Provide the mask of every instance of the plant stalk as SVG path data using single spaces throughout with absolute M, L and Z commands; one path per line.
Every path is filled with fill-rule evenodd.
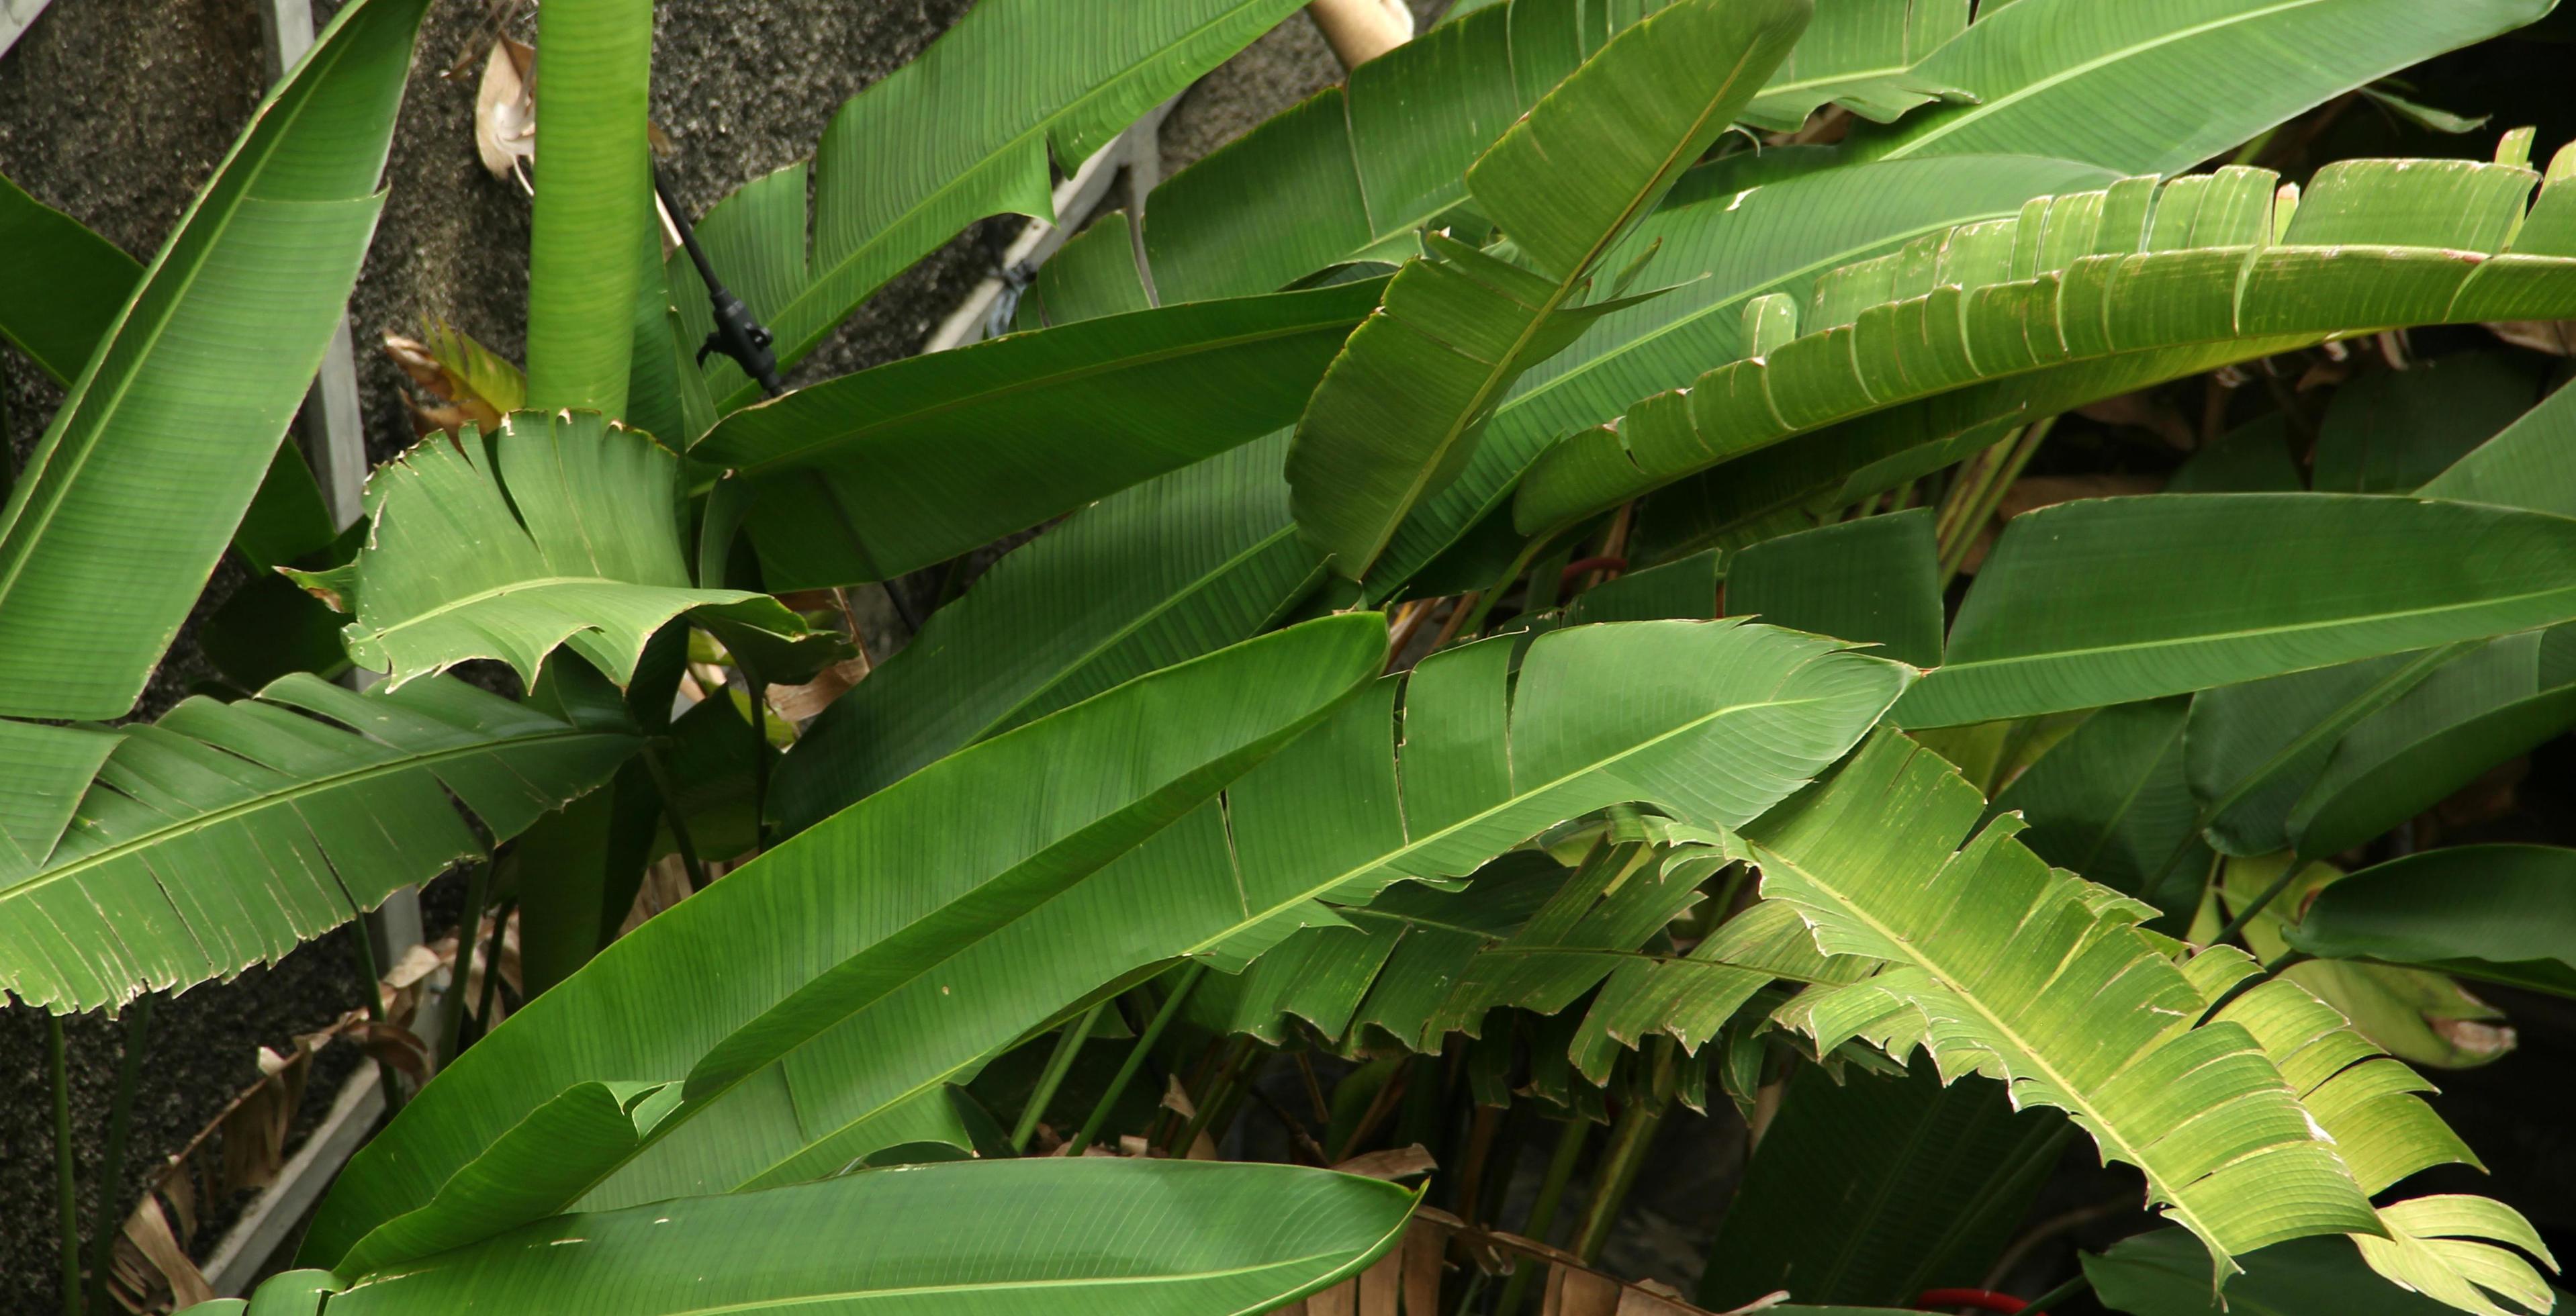
M 1618 1218 L 1672 1098 L 1673 1086 L 1672 1040 L 1658 1036 L 1650 1089 L 1621 1112 L 1597 1177 L 1596 1189 L 1589 1202 L 1573 1250 L 1586 1267 L 1595 1263 Z
M 486 947 L 484 983 L 476 1015 L 478 1039 L 491 1031 L 492 1015 L 497 997 L 497 986 L 501 978 L 500 953 L 504 932 L 510 918 L 515 913 L 515 900 L 503 904 L 494 916 L 494 929 Z
M 74 1149 L 72 1138 L 66 1046 L 61 1015 L 47 1014 L 47 1056 L 52 1095 L 56 1154 L 61 1303 L 65 1316 L 81 1316 L 82 1291 Z
M 119 1231 L 114 1214 L 118 1201 L 143 1058 L 147 1052 L 151 1019 L 156 998 L 148 993 L 136 998 L 125 1017 L 123 1049 L 109 1120 L 107 1142 L 97 1177 L 97 1202 L 93 1213 L 91 1258 L 85 1307 L 96 1316 L 108 1316 L 107 1279 L 113 1260 L 114 1241 Z
M 1204 973 L 1205 964 L 1193 961 L 1186 969 L 1172 991 L 1141 1033 L 1106 1090 L 1069 1144 L 1065 1155 L 1079 1156 L 1099 1134 L 1115 1105 L 1144 1064 L 1165 1029 L 1186 1001 Z
M 2025 1309 L 2027 1316 L 2049 1316 L 2050 1309 L 2090 1290 L 2091 1286 L 2089 1278 L 2079 1267 L 2078 1275 L 2032 1300 Z
M 383 1007 L 382 972 L 375 955 L 370 931 L 362 919 L 349 925 L 352 934 L 352 942 L 362 979 L 363 1005 L 369 1021 L 380 1024 L 386 1021 Z M 388 1114 L 398 1114 L 405 1104 L 399 1078 L 391 1066 L 378 1061 L 377 1066 Z
M 676 785 L 659 744 L 648 742 L 642 752 L 647 771 L 662 802 L 663 812 L 693 891 L 703 891 L 711 883 L 678 804 Z M 755 736 L 761 733 L 759 709 L 756 705 L 751 711 Z
M 1979 484 L 1962 520 L 1952 526 L 1952 542 L 1943 546 L 1938 581 L 1944 590 L 1957 575 L 1983 527 L 1992 519 L 2010 490 L 2052 430 L 2056 418 L 2052 416 L 2026 427 L 2009 453 L 1989 466 L 1990 476 Z
M 1521 1232 L 1536 1241 L 1546 1242 L 1562 1203 L 1562 1199 L 1590 1133 L 1591 1125 L 1578 1115 L 1568 1119 L 1544 1175 L 1529 1216 Z M 1516 1259 L 1512 1275 L 1494 1307 L 1494 1316 L 1515 1316 L 1532 1276 L 1539 1271 L 1532 1258 L 1523 1257 Z
M 1108 1003 L 1106 998 L 1092 1007 L 1062 1033 L 1013 1129 L 1011 1140 L 1014 1152 L 1024 1151 L 1044 1113 L 1086 1041 L 1099 1016 Z
M 451 1061 L 462 1049 L 464 1002 L 489 891 L 493 859 L 488 855 L 469 872 L 465 909 L 459 924 L 457 957 L 451 971 L 451 986 L 442 1005 L 440 1049 L 436 1059 L 441 1066 Z

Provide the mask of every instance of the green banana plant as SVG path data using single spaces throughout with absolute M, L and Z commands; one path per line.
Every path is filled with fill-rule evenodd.
M 18 665 L 0 700 L 0 715 L 45 718 L 114 718 L 128 713 L 251 500 L 339 322 L 384 197 L 378 187 L 414 37 L 426 8 L 422 0 L 360 0 L 337 13 L 315 45 L 270 95 L 149 267 L 72 386 L 0 512 L 0 641 Z M 200 342 L 258 344 L 252 354 L 195 352 Z

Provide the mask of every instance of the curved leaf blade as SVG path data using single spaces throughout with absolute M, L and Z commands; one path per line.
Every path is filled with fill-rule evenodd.
M 190 607 L 261 480 L 339 322 L 383 198 L 377 186 L 425 0 L 361 0 L 340 10 L 312 49 L 264 103 L 150 267 L 31 456 L 0 516 L 0 643 L 21 672 L 0 694 L 0 715 L 106 719 L 126 714 Z M 257 345 L 254 351 L 202 352 L 203 343 Z
M 791 1050 L 816 1026 L 879 1002 L 869 1068 L 912 1095 L 938 1088 L 901 1059 L 905 1050 L 958 1046 L 977 1059 L 1101 981 L 1090 977 L 1059 998 L 1023 956 L 1014 977 L 976 978 L 959 963 L 1045 910 L 1355 692 L 1384 662 L 1384 620 L 1373 613 L 1312 622 L 1130 683 L 938 763 L 779 846 L 614 944 L 465 1053 L 360 1154 L 334 1187 L 305 1244 L 307 1260 L 333 1266 L 369 1230 L 420 1205 L 499 1134 L 564 1089 L 586 1080 L 661 1082 L 685 1079 L 716 1047 L 767 1017 L 737 1045 Z M 740 1187 L 801 1146 L 797 1119 L 780 1120 L 789 1074 L 777 1066 L 687 1102 L 656 1126 L 653 1143 L 589 1188 L 582 1203 L 596 1208 Z M 919 1010 L 953 1007 L 980 1015 L 986 1031 L 918 1024 Z M 939 989 L 960 982 L 971 989 L 962 999 Z
M 507 661 L 530 685 L 556 646 L 567 645 L 624 687 L 653 632 L 680 613 L 773 635 L 801 650 L 822 650 L 834 642 L 827 636 L 808 637 L 802 620 L 769 597 L 748 591 L 692 589 L 676 525 L 679 458 L 647 437 L 587 412 L 513 413 L 489 445 L 470 426 L 456 442 L 435 435 L 375 472 L 368 487 L 369 533 L 354 562 L 355 618 L 343 634 L 355 663 L 388 673 L 393 686 L 479 656 Z
M 1257 438 L 1293 421 L 1351 329 L 1376 303 L 1379 284 L 1365 283 L 1107 316 L 901 361 L 806 388 L 731 415 L 689 453 L 693 459 L 734 467 L 734 478 L 750 481 L 759 506 L 747 525 L 771 585 L 782 590 L 881 580 L 940 561 L 1118 490 Z
M 65 1012 L 120 1004 L 145 990 L 184 987 L 270 960 L 456 861 L 485 853 L 455 806 L 459 801 L 496 837 L 506 838 L 603 781 L 638 745 L 631 727 L 590 717 L 571 724 L 454 681 L 428 681 L 397 691 L 361 695 L 308 675 L 294 675 L 237 704 L 192 698 L 155 723 L 95 735 L 115 746 L 41 864 L 0 876 L 0 986 L 27 1002 Z
M 0 332 L 58 383 L 68 384 L 77 378 L 100 341 L 110 333 L 144 272 L 134 259 L 70 217 L 43 204 L 0 175 L 0 249 L 11 253 L 8 279 L 0 284 Z
M 2361 959 L 2427 968 L 2576 997 L 2576 857 L 2556 846 L 2470 845 L 2422 852 L 2362 870 L 2326 887 L 2284 933 L 2290 945 L 2321 958 Z
M 866 1171 L 810 1185 L 564 1216 L 360 1281 L 329 1298 L 330 1309 L 351 1316 L 418 1316 L 481 1309 L 666 1316 L 714 1310 L 737 1313 L 843 1310 L 953 1316 L 1038 1310 L 1176 1316 L 1267 1310 L 1358 1271 L 1400 1239 L 1414 1199 L 1394 1184 L 1290 1166 L 1101 1159 L 966 1162 Z

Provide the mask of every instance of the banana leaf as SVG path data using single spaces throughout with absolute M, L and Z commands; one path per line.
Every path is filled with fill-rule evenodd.
M 2097 711 L 1994 795 L 1988 816 L 2018 811 L 2029 825 L 2020 839 L 2044 861 L 2156 906 L 2168 916 L 2187 916 L 2197 905 L 2211 862 L 2210 850 L 2199 838 L 2200 825 L 2186 772 L 2188 699 L 2172 698 L 2111 706 Z
M 2222 1316 L 2225 1311 L 2257 1310 L 2282 1316 L 2340 1316 L 2365 1310 L 2376 1316 L 2444 1316 L 2451 1309 L 2433 1299 L 2403 1289 L 2369 1269 L 2350 1245 L 2334 1239 L 2295 1240 L 2246 1256 L 2246 1273 L 2231 1284 L 2225 1308 L 2207 1286 L 2200 1247 L 2184 1230 L 2166 1229 L 2130 1237 L 2100 1254 L 2082 1253 L 2083 1270 L 2106 1307 L 2133 1316 Z
M 1933 518 L 1930 510 L 1920 508 L 1781 537 L 1752 546 L 1733 558 L 1728 568 L 1727 605 L 1731 615 L 1758 616 L 1775 625 L 1881 646 L 1885 656 L 1922 668 L 1938 667 L 1942 654 L 1943 605 L 1938 580 Z
M 1350 330 L 1376 305 L 1378 285 L 1366 283 L 1107 316 L 897 362 L 804 389 L 730 415 L 689 452 L 693 460 L 730 467 L 756 504 L 747 526 L 771 587 L 792 590 L 879 580 L 936 563 L 1097 498 L 1259 437 L 1294 420 Z
M 1101 981 L 1092 977 L 1057 997 L 1031 963 L 980 964 L 976 954 L 1069 901 L 1103 866 L 1177 818 L 1362 687 L 1384 660 L 1384 620 L 1371 613 L 1313 622 L 1131 683 L 949 758 L 782 844 L 621 939 L 468 1050 L 351 1161 L 318 1215 L 301 1254 L 309 1264 L 332 1266 L 376 1226 L 422 1206 L 499 1134 L 580 1081 L 673 1082 L 698 1076 L 685 1102 L 658 1121 L 647 1145 L 579 1187 L 578 1205 L 592 1210 L 743 1187 L 803 1149 L 820 1111 L 789 1112 L 794 1071 L 771 1061 L 827 1030 L 864 1048 L 863 1070 L 914 1095 L 944 1100 L 937 1078 L 917 1087 L 925 1050 L 976 1061 Z M 753 1059 L 742 1072 L 716 1076 L 704 1066 L 714 1051 Z M 856 1151 L 797 1179 L 819 1177 L 856 1159 Z
M 977 5 L 913 61 L 866 89 L 833 114 L 813 163 L 809 254 L 808 165 L 794 164 L 746 185 L 707 212 L 697 229 L 716 269 L 775 337 L 782 372 L 804 357 L 874 290 L 976 220 L 1007 211 L 1052 220 L 1050 161 L 1069 173 L 1147 110 L 1175 94 L 1295 11 L 1301 0 L 1117 0 L 1104 6 L 1063 4 L 1058 0 L 1003 0 Z M 704 287 L 687 257 L 675 253 L 667 264 L 671 303 L 680 313 L 679 341 L 693 347 L 713 328 Z M 722 413 L 754 400 L 759 390 L 730 360 L 715 356 L 705 369 L 706 386 Z
M 2467 352 L 2413 363 L 2408 370 L 2367 374 L 2338 389 L 2317 427 L 2311 488 L 2335 492 L 2413 493 L 2512 424 L 2539 399 L 2539 379 L 2500 353 Z
M 2289 1238 L 2340 1232 L 2380 1242 L 2396 1228 L 2368 1196 L 2414 1168 L 2428 1128 L 2456 1145 L 2427 1108 L 2388 1109 L 2354 1097 L 2376 1079 L 2337 1072 L 2376 1053 L 2327 1008 L 2283 980 L 2248 992 L 2206 1024 L 2199 1019 L 2254 967 L 2241 952 L 2219 948 L 2182 964 L 2167 956 L 2174 944 L 2133 926 L 2152 909 L 2048 867 L 2013 837 L 2019 822 L 2000 818 L 1970 837 L 1985 802 L 1943 762 L 1893 733 L 1882 733 L 1832 779 L 1749 830 L 1766 898 L 1787 901 L 1816 931 L 1820 950 L 1885 961 L 1886 971 L 1849 986 L 1801 994 L 1781 1015 L 1825 1050 L 1862 1036 L 1901 1056 L 1922 1048 L 1951 1080 L 1971 1072 L 2006 1081 L 2018 1106 L 2056 1106 L 2095 1139 L 2106 1160 L 2135 1165 L 2147 1178 L 2149 1203 L 2208 1247 L 2216 1283 L 2238 1269 L 2232 1257 Z M 2299 1001 L 2330 1018 L 2296 1039 L 2333 1035 L 2342 1051 L 2288 1054 Z M 2268 1048 L 2277 1044 L 2299 1068 L 2288 1076 Z
M 1462 471 L 1504 391 L 1530 367 L 1561 351 L 1621 300 L 1588 295 L 1597 268 L 1740 111 L 1804 28 L 1808 6 L 1776 0 L 1748 4 L 1682 0 L 1620 34 L 1510 126 L 1466 171 L 1471 203 L 1506 234 L 1525 268 L 1440 234 L 1425 237 L 1431 258 L 1408 261 L 1387 287 L 1381 308 L 1351 336 L 1307 406 L 1286 466 L 1301 531 L 1351 579 L 1361 578 L 1410 510 Z
M 68 385 L 77 378 L 98 344 L 115 326 L 144 271 L 134 259 L 72 218 L 43 204 L 0 175 L 0 250 L 10 253 L 7 278 L 0 281 L 0 336 L 19 348 L 56 383 Z
M 1920 111 L 1888 130 L 1855 134 L 1849 152 L 1872 159 L 1984 153 L 2041 155 L 2080 160 L 2131 173 L 2165 173 L 2189 168 L 2321 103 L 2413 64 L 2536 21 L 2549 13 L 2556 0 L 2470 0 L 2430 7 L 2400 0 L 2186 0 L 2017 0 L 2005 9 L 1988 3 L 1974 26 L 1912 67 L 1912 77 L 1956 92 L 1959 102 Z
M 487 853 L 458 803 L 493 837 L 505 839 L 607 779 L 639 743 L 619 709 L 578 707 L 566 722 L 448 679 L 363 696 L 309 675 L 292 675 L 239 704 L 194 697 L 153 723 L 111 731 L 5 724 L 8 811 L 0 820 L 13 847 L 0 850 L 0 985 L 23 1001 L 64 1013 L 120 1004 L 147 990 L 185 987 L 271 960 L 456 862 Z
M 1150 1316 L 1263 1311 L 1356 1273 L 1402 1238 L 1414 1198 L 1392 1183 L 1291 1166 L 1107 1159 L 1005 1160 L 867 1170 L 822 1182 L 752 1194 L 693 1198 L 543 1219 L 468 1246 L 351 1279 L 345 1286 L 326 1271 L 291 1271 L 268 1280 L 254 1296 L 263 1313 L 329 1309 L 358 1316 L 423 1316 L 481 1309 L 661 1316 L 861 1309 L 891 1313 L 1119 1312 Z
M 193 603 L 259 483 L 338 325 L 383 200 L 377 186 L 425 0 L 358 0 L 336 14 L 315 45 L 270 95 L 153 261 L 102 345 L 76 379 L 0 512 L 0 650 L 11 655 L 14 675 L 0 694 L 0 716 L 110 718 L 126 714 Z M 204 352 L 205 343 L 236 345 L 243 350 Z
M 1701 375 L 1687 391 L 1658 394 L 1633 404 L 1616 431 L 1590 430 L 1548 451 L 1522 483 L 1513 514 L 1524 534 L 1549 533 L 1682 477 L 1806 434 L 1807 446 L 1848 447 L 1836 474 L 1993 425 L 2020 424 L 2148 385 L 2340 335 L 2401 325 L 2480 321 L 2576 306 L 2576 191 L 2555 183 L 2525 215 L 2535 173 L 2516 164 L 2365 160 L 2328 165 L 2300 200 L 2267 171 L 2233 167 L 2172 180 L 2126 179 L 2107 190 L 2032 201 L 2015 220 L 1968 225 L 1822 277 L 1796 319 L 1799 336 Z
M 1941 726 L 2150 698 L 2499 635 L 2576 618 L 2576 521 L 2502 508 L 2352 495 L 2157 495 L 2066 504 L 2018 517 L 2008 526 L 1952 627 L 1947 663 L 1910 692 L 1898 715 L 1907 725 Z M 2363 685 L 2369 692 L 2405 689 L 2403 670 Z
M 930 615 L 919 635 L 810 723 L 772 782 L 771 807 L 785 833 L 798 831 L 958 749 L 1148 673 L 1249 638 L 1272 623 L 1320 577 L 1321 559 L 1296 536 L 1287 514 L 1287 489 L 1278 476 L 1288 436 L 1284 431 L 1112 495 L 1005 556 L 960 599 Z
M 2556 847 L 2525 845 L 2469 845 L 2422 852 L 2361 870 L 2323 889 L 2285 931 L 2287 943 L 2311 955 L 2427 968 L 2576 997 L 2576 853 Z
M 1778 132 L 1797 131 L 1817 107 L 1832 101 L 1873 122 L 1890 123 L 1916 107 L 1962 93 L 1914 72 L 1920 62 L 1968 28 L 1970 6 L 1966 0 L 1819 0 L 1807 32 L 1740 117 L 1757 128 Z
M 2418 489 L 2418 496 L 2523 508 L 2576 517 L 2576 394 L 2562 388 Z
M 677 518 L 678 457 L 646 436 L 603 420 L 597 412 L 520 413 L 507 417 L 489 444 L 470 426 L 455 440 L 435 434 L 374 474 L 368 489 L 369 533 L 346 577 L 355 598 L 332 576 L 291 572 L 356 617 L 343 632 L 353 662 L 386 673 L 394 686 L 473 658 L 501 658 L 532 686 L 549 652 L 566 645 L 623 688 L 653 633 L 682 612 L 721 631 L 736 650 L 765 637 L 768 649 L 793 659 L 779 675 L 817 668 L 838 654 L 836 638 L 807 630 L 803 620 L 767 596 L 745 591 L 692 589 L 682 553 Z

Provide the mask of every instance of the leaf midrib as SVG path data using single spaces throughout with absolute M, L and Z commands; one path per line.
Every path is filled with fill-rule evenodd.
M 1322 332 L 1350 321 L 1351 316 L 1332 316 L 1212 339 L 1203 338 L 1145 352 L 1015 380 L 999 387 L 979 389 L 944 402 L 891 415 L 883 415 L 763 459 L 732 466 L 739 476 L 756 477 L 849 446 L 888 430 L 897 431 L 952 412 L 1073 381 L 1150 367 L 1189 357 Z M 787 394 L 747 407 L 726 417 L 753 415 L 806 394 L 809 390 Z M 1154 314 L 1152 310 L 1129 314 Z
M 1874 158 L 1881 159 L 1906 159 L 1925 144 L 1980 123 L 1985 114 L 1996 112 L 2097 69 L 2138 57 L 2145 53 L 2242 23 L 2248 23 L 2296 9 L 2312 7 L 2328 0 L 2287 0 L 2264 9 L 2237 13 L 2190 27 L 2166 32 L 2146 41 L 2122 47 L 2041 78 L 2011 92 L 1966 108 L 1946 123 L 1937 124 Z
M 1053 111 L 1041 114 L 1036 122 L 981 156 L 975 164 L 950 176 L 950 181 L 924 194 L 920 201 L 896 215 L 818 274 L 810 271 L 803 287 L 771 317 L 781 326 L 796 326 L 798 315 L 818 317 L 809 307 L 828 280 L 841 276 L 953 194 L 972 190 L 986 167 L 1028 147 L 1033 136 L 1051 156 L 1045 140 L 1054 125 L 1107 92 L 1137 78 L 1138 71 L 1174 49 L 1196 42 L 1208 32 L 1238 19 L 1245 10 L 1257 8 L 1262 0 L 1245 0 L 1123 68 L 1118 73 Z M 778 354 L 781 369 L 793 364 L 831 332 L 837 320 L 801 330 L 796 343 Z M 757 392 L 757 385 L 746 379 L 719 401 L 719 414 L 741 409 L 738 400 Z M 886 282 L 882 279 L 859 296 L 862 304 Z M 815 220 L 810 203 L 805 216 L 805 232 L 810 234 Z
M 663 591 L 694 596 L 697 600 L 688 607 L 730 604 L 765 596 L 738 590 L 711 590 L 682 585 L 654 585 L 599 576 L 543 576 L 527 578 L 458 596 L 357 637 L 359 642 L 381 644 L 390 636 L 411 627 L 428 624 L 461 610 L 508 595 L 549 588 L 602 586 Z M 595 623 L 577 626 L 573 630 L 599 629 Z M 362 608 L 369 596 L 361 593 Z
M 30 876 L 16 885 L 0 889 L 0 910 L 5 910 L 10 902 L 40 888 L 182 836 L 221 825 L 244 816 L 366 780 L 434 766 L 455 759 L 565 741 L 619 738 L 619 733 L 566 726 L 558 730 L 425 752 L 318 777 L 297 780 L 286 787 L 186 818 Z M 348 733 L 362 743 L 381 743 L 362 740 L 357 732 Z M 220 744 L 215 749 L 235 753 Z
M 1954 999 L 1966 1006 L 2015 1049 L 2069 1102 L 2082 1108 L 2078 1113 L 2091 1121 L 2095 1137 L 2115 1144 L 2121 1158 L 2137 1168 L 2158 1191 L 2172 1213 L 2191 1220 L 2195 1236 L 2204 1237 L 2198 1213 L 2185 1203 L 2178 1188 L 2169 1184 L 2161 1172 L 2150 1166 L 2144 1153 L 2134 1146 L 2119 1124 L 2107 1119 L 2087 1090 L 2072 1083 L 2021 1032 L 1993 1011 L 1976 995 L 1957 985 L 1961 981 L 1942 966 L 1921 941 L 1902 934 L 1859 906 L 1854 898 L 1806 867 L 1758 842 L 1751 843 L 1758 853 L 1792 871 L 1809 887 L 1832 898 L 1846 915 L 1861 923 L 1888 945 L 1902 949 L 1905 959 L 1926 973 Z
M 1926 686 L 1942 672 L 1975 672 L 2027 664 L 2087 658 L 2102 654 L 2148 652 L 2311 632 L 2334 628 L 2397 622 L 2483 608 L 2501 608 L 2558 596 L 2576 596 L 2576 584 L 2547 589 L 2399 610 L 2334 617 L 2312 621 L 2196 634 L 2181 637 L 1992 657 L 1945 665 L 1927 674 Z

